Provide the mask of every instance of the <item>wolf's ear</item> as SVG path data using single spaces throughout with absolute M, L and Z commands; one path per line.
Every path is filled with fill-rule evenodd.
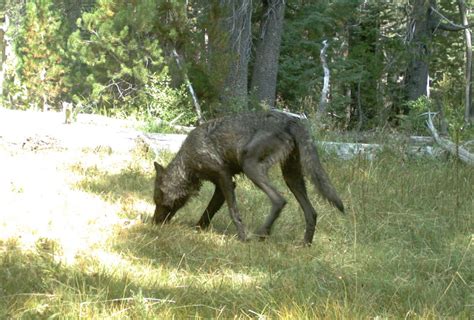
M 159 163 L 158 163 L 155 161 L 154 164 L 155 169 L 158 176 L 162 175 L 164 171 L 163 165 L 162 167 Z

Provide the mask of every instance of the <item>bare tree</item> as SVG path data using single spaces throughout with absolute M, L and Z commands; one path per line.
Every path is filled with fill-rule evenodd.
M 202 115 L 202 111 L 198 98 L 196 94 L 193 86 L 189 78 L 187 71 L 183 68 L 180 55 L 178 53 L 175 48 L 172 51 L 173 55 L 175 58 L 178 68 L 182 73 L 183 75 L 184 81 L 192 98 L 196 113 L 199 125 L 200 124 L 204 123 L 204 119 Z
M 321 92 L 321 96 L 318 111 L 317 109 L 316 115 L 318 122 L 323 118 L 326 111 L 326 108 L 329 101 L 330 85 L 330 70 L 327 63 L 326 54 L 329 45 L 326 39 L 323 42 L 323 46 L 320 52 L 320 58 L 324 73 L 323 82 L 323 87 Z

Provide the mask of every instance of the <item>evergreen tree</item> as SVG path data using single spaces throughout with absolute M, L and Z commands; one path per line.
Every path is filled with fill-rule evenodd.
M 64 76 L 67 71 L 67 67 L 63 64 L 64 48 L 63 50 L 64 39 L 60 29 L 61 23 L 59 14 L 54 9 L 52 0 L 33 0 L 27 2 L 26 6 L 24 22 L 18 36 L 16 48 L 19 60 L 19 72 L 21 79 L 27 90 L 27 99 L 29 103 L 42 108 L 48 108 L 48 106 L 57 107 L 58 100 L 65 89 Z
M 171 88 L 169 73 L 163 56 L 159 38 L 162 34 L 159 3 L 153 0 L 125 1 L 103 0 L 98 2 L 95 10 L 83 14 L 79 24 L 79 29 L 73 33 L 69 39 L 69 53 L 76 66 L 74 72 L 75 82 L 82 83 L 81 90 L 76 95 L 76 99 L 83 100 L 82 103 L 95 105 L 108 113 L 142 113 L 167 119 L 173 118 L 184 111 L 186 121 L 194 121 L 192 111 L 183 90 Z

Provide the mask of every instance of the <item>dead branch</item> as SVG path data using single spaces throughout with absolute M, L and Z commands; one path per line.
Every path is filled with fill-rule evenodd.
M 329 95 L 330 85 L 330 70 L 327 63 L 326 56 L 326 52 L 329 45 L 326 39 L 323 42 L 323 47 L 320 52 L 320 58 L 324 73 L 323 85 L 319 107 L 317 111 L 317 118 L 321 118 L 325 112 L 329 99 L 328 100 Z
M 439 22 L 435 27 L 435 29 L 439 29 L 447 31 L 458 31 L 467 29 L 471 27 L 471 25 L 461 25 L 457 24 L 450 20 L 436 9 L 432 6 L 429 8 L 435 13 L 442 19 L 446 20 L 447 22 L 448 23 L 443 23 Z
M 465 149 L 461 146 L 455 144 L 448 139 L 440 137 L 433 123 L 432 118 L 432 113 L 428 111 L 428 119 L 426 123 L 428 128 L 437 144 L 442 148 L 458 158 L 465 163 L 469 165 L 474 166 L 474 155 L 470 153 Z
M 409 139 L 410 143 L 414 145 L 422 145 L 431 144 L 435 141 L 434 140 L 431 136 L 410 136 Z
M 274 108 L 270 110 L 273 112 L 278 112 L 283 113 L 290 116 L 300 119 L 307 119 L 306 115 L 302 113 L 298 114 L 294 113 L 284 110 L 274 109 Z
M 192 98 L 195 109 L 198 119 L 198 121 L 201 125 L 204 121 L 202 114 L 202 110 L 196 94 L 193 87 L 188 75 L 181 62 L 181 58 L 176 50 L 174 48 L 172 52 L 179 70 L 182 71 L 186 85 L 187 86 Z

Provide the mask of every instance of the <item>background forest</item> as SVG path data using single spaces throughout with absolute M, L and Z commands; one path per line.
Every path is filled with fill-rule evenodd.
M 60 109 L 63 101 L 74 103 L 81 111 L 98 112 L 110 115 L 135 115 L 141 117 L 157 117 L 169 121 L 178 118 L 177 123 L 192 124 L 224 113 L 267 106 L 315 115 L 338 129 L 365 130 L 390 126 L 415 131 L 424 126 L 418 115 L 429 110 L 441 112 L 450 124 L 460 127 L 473 119 L 472 96 L 472 66 L 471 29 L 464 27 L 472 23 L 472 2 L 463 0 L 362 1 L 358 0 L 303 1 L 266 0 L 262 1 L 240 0 L 236 1 L 152 0 L 123 1 L 119 0 L 2 0 L 2 20 L 5 24 L 0 37 L 3 52 L 1 82 L 3 105 L 12 108 Z

